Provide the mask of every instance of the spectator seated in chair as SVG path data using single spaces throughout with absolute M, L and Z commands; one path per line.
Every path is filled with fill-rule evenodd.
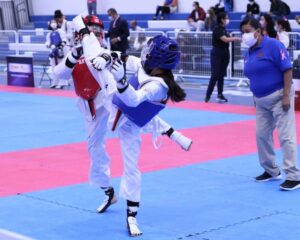
M 248 4 L 247 5 L 246 14 L 244 15 L 242 15 L 242 19 L 249 18 L 254 18 L 258 20 L 260 15 L 260 8 L 259 4 L 254 1 L 256 0 L 249 0 Z
M 155 20 L 157 19 L 159 14 L 161 13 L 160 20 L 164 20 L 165 18 L 165 14 L 168 14 L 173 13 L 177 10 L 178 6 L 178 0 L 165 0 L 163 6 L 157 6 L 156 13 L 154 17 L 153 15 L 153 20 Z
M 189 27 L 194 28 L 195 28 L 197 32 L 198 32 L 204 29 L 205 20 L 206 16 L 206 14 L 204 10 L 200 5 L 198 1 L 194 1 L 196 2 L 193 2 L 193 8 L 194 8 L 190 15 L 189 15 L 188 19 L 188 23 Z

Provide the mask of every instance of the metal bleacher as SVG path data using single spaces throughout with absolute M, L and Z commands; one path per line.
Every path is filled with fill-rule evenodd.
M 175 72 L 179 76 L 194 76 L 206 78 L 210 76 L 210 52 L 212 45 L 212 32 L 189 32 L 185 31 L 180 28 L 171 29 L 163 27 L 152 31 L 148 28 L 140 32 L 130 32 L 128 53 L 132 55 L 139 56 L 142 48 L 148 39 L 156 35 L 160 35 L 164 34 L 177 41 L 181 50 L 181 62 Z M 46 48 L 45 44 L 48 31 L 44 28 L 37 28 L 29 30 L 23 30 L 13 31 L 4 30 L 0 31 L 0 64 L 5 64 L 7 55 L 23 54 L 32 56 L 35 66 L 41 66 L 49 64 L 49 49 Z M 234 43 L 230 48 L 232 52 L 231 62 L 229 65 L 227 77 L 234 79 L 243 79 L 243 53 L 247 50 L 243 45 Z M 293 57 L 293 52 L 300 49 L 300 33 L 294 32 L 290 34 L 291 43 L 288 50 L 292 59 Z M 234 35 L 240 35 L 238 28 L 240 22 L 241 14 L 236 14 L 230 13 L 231 25 Z M 145 23 L 152 20 L 152 15 L 148 14 L 144 15 L 138 15 L 122 16 L 130 21 L 137 18 L 139 25 L 142 21 Z M 36 26 L 42 22 L 46 28 L 47 22 L 52 16 L 35 16 L 30 18 L 35 21 L 33 25 Z M 186 22 L 182 18 L 186 19 L 187 14 L 175 14 L 172 19 L 164 21 L 169 22 L 179 21 Z M 107 16 L 100 16 L 107 26 L 108 22 Z M 67 16 L 70 21 L 74 16 Z

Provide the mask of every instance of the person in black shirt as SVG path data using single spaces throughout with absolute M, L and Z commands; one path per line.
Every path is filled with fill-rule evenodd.
M 125 54 L 129 46 L 128 42 L 129 30 L 128 22 L 120 17 L 117 12 L 114 8 L 110 8 L 107 12 L 110 20 L 111 20 L 108 32 L 105 37 L 109 37 L 110 38 L 111 50 L 114 51 L 119 51 L 124 54 Z
M 256 0 L 249 0 L 249 3 L 247 4 L 247 8 L 246 12 L 248 17 L 253 17 L 257 19 L 260 13 L 260 9 L 259 5 L 254 1 Z
M 290 9 L 288 5 L 284 2 L 281 0 L 270 0 L 271 3 L 270 8 L 269 14 L 278 18 L 283 18 L 281 17 L 286 16 L 290 14 Z
M 215 86 L 217 82 L 218 93 L 217 100 L 221 102 L 227 102 L 228 100 L 224 97 L 223 93 L 224 77 L 225 76 L 227 67 L 229 63 L 229 43 L 235 41 L 241 41 L 241 39 L 237 37 L 231 37 L 227 31 L 225 27 L 229 22 L 228 15 L 224 12 L 217 15 L 217 26 L 213 29 L 212 42 L 213 47 L 211 51 L 211 76 L 208 87 L 206 93 L 205 102 L 209 101 Z

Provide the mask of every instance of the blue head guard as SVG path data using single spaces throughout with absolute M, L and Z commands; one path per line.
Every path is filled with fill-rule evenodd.
M 180 53 L 178 45 L 175 41 L 171 39 L 164 36 L 156 36 L 148 41 L 147 45 L 144 47 L 141 53 L 141 58 L 142 64 L 145 70 L 148 69 L 160 68 L 163 69 L 175 69 L 180 59 Z

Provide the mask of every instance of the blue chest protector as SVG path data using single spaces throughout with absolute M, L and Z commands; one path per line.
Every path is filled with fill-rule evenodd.
M 136 124 L 137 126 L 142 127 L 144 126 L 163 109 L 165 108 L 165 104 L 159 102 L 155 102 L 145 101 L 139 104 L 138 106 L 134 107 L 130 107 L 125 104 L 115 93 L 112 101 L 114 105 L 116 105 L 121 112 L 130 120 Z M 140 84 L 138 81 L 137 74 L 136 74 L 129 79 L 129 84 L 133 86 L 133 88 L 137 90 L 140 86 Z
M 57 47 L 61 45 L 62 44 L 62 40 L 59 33 L 57 31 L 53 31 L 52 33 L 51 31 L 50 38 L 50 45 L 55 45 Z

